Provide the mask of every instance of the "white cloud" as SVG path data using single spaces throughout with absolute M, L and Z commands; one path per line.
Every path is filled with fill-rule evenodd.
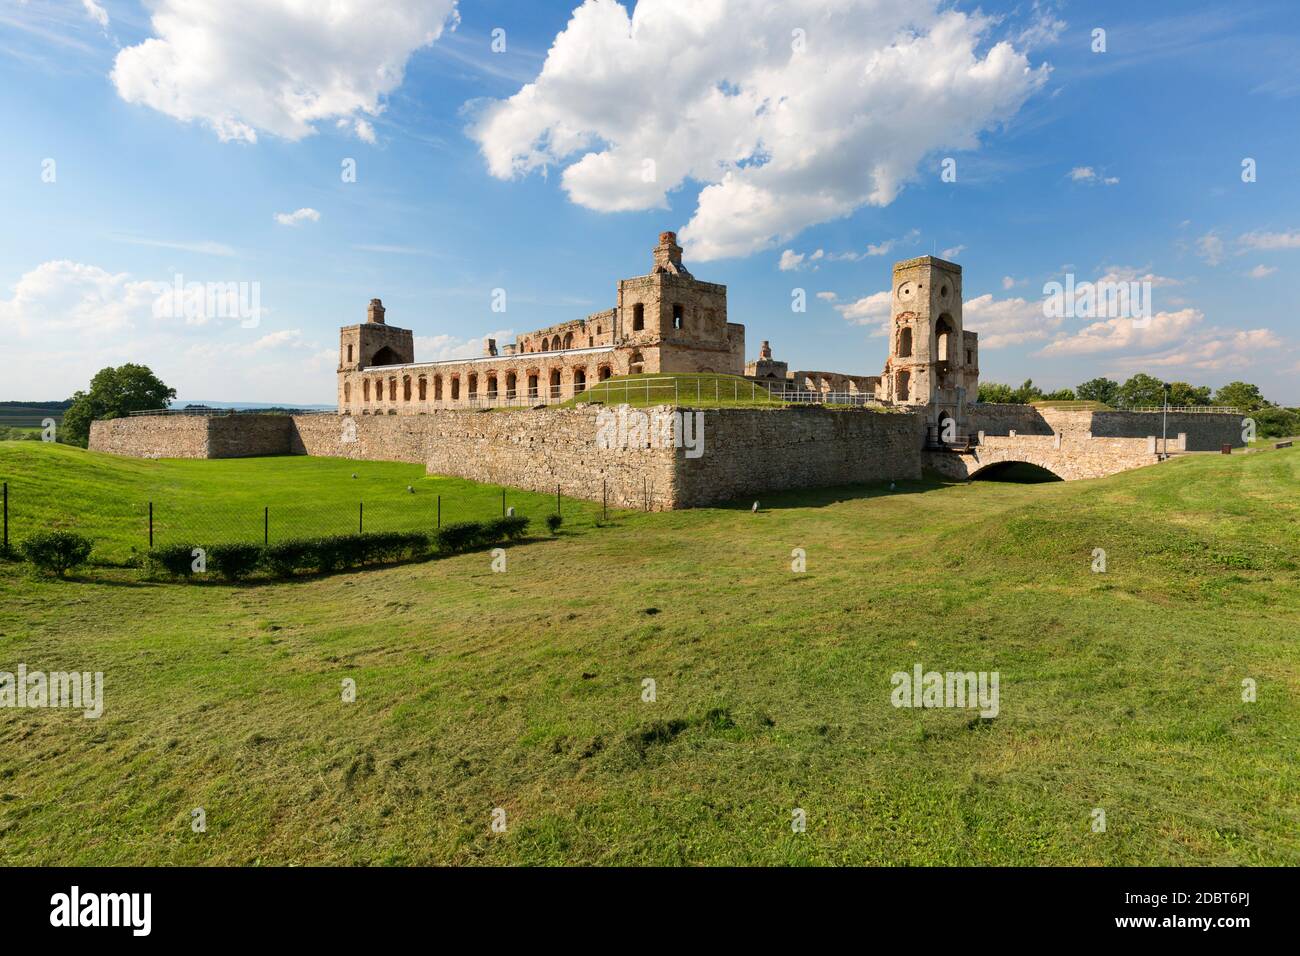
M 965 245 L 956 245 L 958 246 L 948 248 L 941 251 L 939 257 L 951 261 L 955 259 L 962 254 L 966 247 Z
M 107 11 L 95 0 L 82 0 L 83 6 L 87 15 L 97 23 L 102 28 L 107 29 L 109 22 L 109 17 Z
M 507 100 L 485 103 L 470 128 L 491 174 L 502 179 L 561 165 L 563 188 L 573 202 L 600 211 L 667 208 L 667 194 L 690 180 L 705 184 L 690 220 L 678 235 L 695 261 L 750 254 L 788 239 L 809 225 L 844 216 L 865 204 L 887 206 L 933 151 L 975 149 L 981 133 L 1010 118 L 1048 76 L 1007 42 L 985 43 L 991 19 L 940 8 L 939 0 L 793 0 L 780 4 L 751 0 L 715 0 L 687 5 L 673 0 L 639 0 L 632 14 L 613 0 L 586 0 L 556 38 L 538 77 Z
M 1249 249 L 1259 251 L 1269 251 L 1300 248 L 1300 231 L 1278 233 L 1274 232 L 1261 232 L 1257 231 L 1242 235 L 1237 241 L 1238 245 L 1244 249 Z
M 830 291 L 821 291 L 816 293 L 816 298 L 820 299 L 827 302 L 834 302 L 837 298 L 837 293 Z
M 341 118 L 355 120 L 355 133 L 364 140 L 374 135 L 367 117 L 382 112 L 381 98 L 401 84 L 407 60 L 414 51 L 435 41 L 457 18 L 454 0 L 388 0 L 381 7 L 368 0 L 332 0 L 327 6 L 291 0 L 157 0 L 151 4 L 153 36 L 118 53 L 111 76 L 119 95 L 127 102 L 143 104 L 179 120 L 206 122 L 222 140 L 256 141 L 260 131 L 295 141 L 313 133 L 317 123 Z
M 876 326 L 873 335 L 889 335 L 890 329 L 891 293 L 888 289 L 880 292 L 863 297 L 851 303 L 835 305 L 834 307 L 847 320 L 859 325 Z
M 786 249 L 782 253 L 777 267 L 782 271 L 790 271 L 797 270 L 805 259 L 803 254 L 796 253 L 790 249 Z
M 1285 347 L 1285 343 L 1268 328 L 1249 330 L 1208 329 L 1195 339 L 1186 341 L 1171 349 L 1156 354 L 1124 356 L 1117 359 L 1119 366 L 1132 369 L 1147 368 L 1208 372 L 1229 369 L 1257 368 L 1263 360 Z
M 28 340 L 50 337 L 51 344 L 70 335 L 92 341 L 133 327 L 136 322 L 150 319 L 157 286 L 153 282 L 132 280 L 127 273 L 111 273 L 99 267 L 66 260 L 55 260 L 40 264 L 18 280 L 9 299 L 0 299 L 0 328 L 5 336 Z
M 1045 317 L 1042 300 L 1027 300 L 1021 297 L 996 300 L 991 293 L 963 302 L 963 328 L 978 332 L 981 349 L 994 349 L 1047 339 L 1061 324 L 1061 319 Z
M 1008 275 L 1003 277 L 1001 281 L 1002 288 L 1005 290 L 1010 290 L 1017 284 L 1017 280 L 1011 276 Z
M 1090 166 L 1080 166 L 1072 169 L 1068 175 L 1072 181 L 1094 184 L 1115 185 L 1120 181 L 1118 177 L 1110 176 L 1104 176 Z
M 1209 266 L 1217 266 L 1223 259 L 1225 251 L 1223 240 L 1212 231 L 1198 238 L 1196 243 L 1197 253 Z
M 1180 280 L 1155 274 L 1149 265 L 1138 267 L 1111 265 L 1106 267 L 1106 273 L 1096 281 L 1113 283 L 1124 282 L 1148 282 L 1155 288 L 1178 286 L 1182 284 Z
M 290 213 L 276 213 L 274 218 L 277 223 L 288 226 L 295 226 L 304 221 L 318 222 L 321 214 L 313 208 L 305 207 Z
M 465 339 L 446 334 L 431 336 L 416 336 L 414 344 L 417 361 L 425 362 L 482 357 L 484 353 L 483 338 L 494 338 L 500 346 L 514 341 L 516 333 L 512 330 L 497 330 L 479 338 Z
M 1146 319 L 1116 318 L 1094 322 L 1075 333 L 1060 338 L 1046 345 L 1039 354 L 1052 357 L 1070 356 L 1125 351 L 1136 353 L 1151 353 L 1186 340 L 1191 331 L 1203 322 L 1204 314 L 1195 308 L 1186 308 L 1175 312 L 1159 312 Z
M 1247 274 L 1250 278 L 1257 279 L 1263 279 L 1276 272 L 1278 268 L 1260 264 L 1251 269 Z

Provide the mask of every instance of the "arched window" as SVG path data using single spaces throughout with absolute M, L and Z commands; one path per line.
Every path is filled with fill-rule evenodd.
M 913 332 L 910 326 L 903 326 L 899 334 L 898 349 L 897 353 L 899 357 L 907 357 L 912 355 L 913 347 Z
M 573 371 L 573 390 L 575 394 L 585 391 L 586 373 L 585 369 L 576 367 Z
M 478 376 L 474 373 L 468 374 L 468 400 L 473 401 L 477 400 L 478 388 Z
M 565 349 L 571 349 L 573 346 L 573 332 L 567 332 L 564 338 L 563 347 Z
M 684 327 L 684 307 L 680 304 L 673 304 L 673 328 L 679 330 Z
M 487 377 L 487 398 L 491 401 L 497 400 L 498 392 L 498 380 L 496 374 L 489 374 Z
M 536 371 L 530 371 L 527 376 L 528 397 L 535 400 L 538 396 L 539 373 Z
M 555 368 L 550 371 L 549 382 L 550 387 L 549 398 L 556 399 L 560 397 L 561 381 L 561 374 L 559 369 Z
M 899 371 L 896 382 L 896 401 L 901 402 L 905 402 L 909 401 L 910 373 L 907 371 Z
M 395 377 L 389 379 L 389 401 L 393 402 L 397 401 L 397 379 Z
M 638 303 L 633 306 L 633 316 L 632 331 L 640 331 L 644 329 L 644 304 Z
M 343 389 L 344 395 L 344 400 L 345 404 L 349 403 L 350 399 L 351 387 L 350 382 L 345 381 Z
M 443 396 L 443 380 L 441 375 L 436 375 L 434 378 L 434 401 L 441 401 Z
M 418 395 L 419 401 L 423 402 L 427 401 L 427 379 L 423 376 L 418 377 Z
M 353 345 L 349 344 L 347 347 L 347 363 L 352 363 L 353 359 Z
M 610 378 L 612 373 L 610 366 L 606 365 L 601 365 L 598 370 L 598 380 L 603 381 Z
M 944 314 L 937 321 L 935 327 L 936 361 L 948 361 L 950 357 L 950 340 L 952 336 L 953 326 L 951 319 L 948 315 Z
M 410 376 L 403 376 L 403 400 L 409 402 L 412 397 L 412 384 Z
M 363 401 L 367 404 L 370 400 L 370 388 L 369 379 L 363 379 Z
M 452 401 L 458 401 L 460 397 L 460 381 L 459 376 L 453 375 L 450 380 L 450 397 Z
M 506 374 L 506 399 L 511 400 L 516 397 L 517 385 L 517 377 L 515 372 L 511 371 Z
M 382 366 L 395 365 L 400 363 L 400 358 L 396 352 L 389 346 L 382 346 L 375 354 L 369 364 L 375 366 Z
M 639 350 L 634 350 L 629 357 L 629 374 L 640 374 L 644 372 L 644 364 L 642 355 Z
M 588 346 L 589 348 L 594 346 L 594 338 L 590 335 L 588 338 Z

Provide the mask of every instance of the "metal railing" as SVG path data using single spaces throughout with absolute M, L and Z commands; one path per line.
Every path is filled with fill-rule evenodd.
M 1129 407 L 1116 407 L 1115 411 L 1129 412 L 1156 413 L 1162 412 L 1202 414 L 1229 414 L 1233 415 L 1242 414 L 1241 410 L 1235 407 L 1223 406 L 1131 406 Z
M 166 408 L 129 411 L 127 417 L 158 416 L 184 416 L 213 417 L 256 414 L 262 415 L 271 414 L 298 415 L 337 414 L 334 410 L 310 409 L 299 409 L 287 407 L 275 407 L 239 409 L 199 406 L 201 407 Z

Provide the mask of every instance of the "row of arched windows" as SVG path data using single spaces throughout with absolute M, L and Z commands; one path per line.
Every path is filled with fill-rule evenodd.
M 423 374 L 414 379 L 410 376 L 383 378 L 362 378 L 362 403 L 373 403 L 398 402 L 399 385 L 403 401 L 442 401 L 444 397 L 444 382 L 442 374 L 432 377 L 432 397 L 429 393 L 429 380 Z M 503 378 L 496 372 L 479 373 L 471 372 L 465 376 L 466 397 L 470 401 L 478 401 L 482 382 L 485 401 L 512 400 L 521 397 L 518 373 L 509 370 Z M 531 399 L 540 398 L 540 370 L 533 369 L 526 373 L 526 396 Z M 570 380 L 575 394 L 586 390 L 587 370 L 581 367 L 571 369 Z M 561 397 L 561 369 L 550 369 L 547 385 L 550 398 Z M 461 397 L 461 375 L 451 374 L 448 381 L 448 393 L 450 401 L 459 401 Z M 608 365 L 600 365 L 597 370 L 598 381 L 604 381 L 612 376 L 612 368 Z M 351 403 L 351 382 L 344 382 L 344 403 Z

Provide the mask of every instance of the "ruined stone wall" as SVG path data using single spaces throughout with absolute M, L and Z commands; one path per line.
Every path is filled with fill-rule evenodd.
M 244 414 L 205 418 L 208 428 L 208 458 L 260 457 L 292 454 L 291 439 L 294 429 L 294 421 L 291 416 L 280 414 Z
M 207 418 L 197 416 L 146 416 L 93 421 L 91 425 L 88 446 L 90 450 L 141 458 L 173 457 L 178 458 L 209 458 Z
M 713 504 L 767 491 L 800 488 L 810 488 L 921 477 L 922 420 L 914 415 L 859 408 L 833 409 L 817 406 L 774 409 L 709 409 L 704 411 L 704 454 L 697 459 L 680 458 L 678 471 L 679 507 Z
M 1169 450 L 1218 451 L 1224 443 L 1242 447 L 1242 415 L 1220 413 L 1169 413 L 1166 426 L 1161 412 L 1100 411 L 1042 408 L 1026 405 L 1008 405 L 987 404 L 971 406 L 969 414 L 971 434 L 983 431 L 987 437 L 1009 436 L 1014 429 L 1017 436 L 1063 435 L 1084 437 L 1089 435 L 1094 439 L 1145 439 L 1149 436 L 1161 437 L 1162 429 L 1167 427 Z M 1185 448 L 1178 441 L 1179 435 L 1187 435 Z

